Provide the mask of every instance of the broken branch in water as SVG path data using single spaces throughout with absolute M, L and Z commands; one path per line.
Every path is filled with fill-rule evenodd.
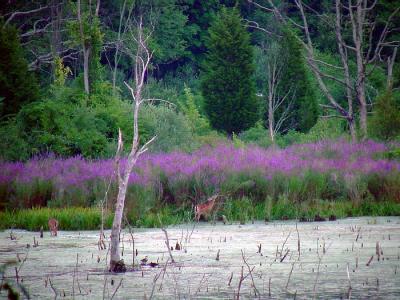
M 250 269 L 248 274 L 245 276 L 244 277 L 243 270 L 244 272 L 244 268 L 242 265 L 241 271 L 241 275 L 239 280 L 238 289 L 236 297 L 237 300 L 241 299 L 240 298 L 240 291 L 242 283 L 247 277 L 251 274 L 255 267 L 254 267 Z
M 165 243 L 168 249 L 168 252 L 170 256 L 172 264 L 173 263 L 175 263 L 175 261 L 172 255 L 171 251 L 171 247 L 170 247 L 168 234 L 162 223 L 160 218 L 158 214 L 157 216 L 158 216 L 159 223 L 160 221 L 161 230 L 164 232 L 166 239 Z
M 122 283 L 123 279 L 122 277 L 118 285 L 114 291 L 114 292 L 111 298 L 109 299 L 112 300 L 113 299 L 120 287 Z
M 161 275 L 162 274 L 163 274 L 162 279 L 160 286 L 159 292 L 161 289 L 162 281 L 163 281 L 166 270 L 169 260 L 169 258 L 168 258 L 162 270 L 157 274 L 155 276 L 153 280 L 153 284 L 151 293 L 149 299 L 150 300 L 153 298 L 154 293 L 156 285 L 157 282 Z
M 255 285 L 254 280 L 252 273 L 253 269 L 254 271 L 254 266 L 252 270 L 246 260 L 243 250 L 241 250 L 242 258 L 248 269 L 249 273 L 248 275 L 250 275 L 252 281 L 252 285 L 255 293 L 255 296 L 260 296 L 260 292 L 258 290 Z

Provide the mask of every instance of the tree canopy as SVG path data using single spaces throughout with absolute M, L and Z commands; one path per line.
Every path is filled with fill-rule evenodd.
M 94 158 L 112 156 L 115 152 L 118 128 L 129 138 L 129 107 L 131 96 L 124 83 L 133 83 L 136 79 L 135 61 L 138 47 L 135 39 L 138 22 L 142 22 L 152 58 L 145 75 L 143 95 L 153 100 L 144 103 L 141 123 L 142 138 L 163 134 L 151 147 L 152 151 L 192 150 L 204 145 L 214 145 L 234 133 L 243 141 L 268 147 L 271 124 L 276 123 L 276 144 L 283 145 L 329 136 L 319 131 L 331 131 L 336 138 L 339 129 L 354 140 L 369 137 L 386 140 L 398 139 L 399 133 L 395 130 L 399 108 L 397 102 L 400 85 L 400 8 L 396 1 L 371 2 L 366 0 L 351 3 L 346 0 L 327 1 L 201 0 L 119 0 L 115 1 L 87 0 L 72 1 L 52 0 L 28 1 L 14 0 L 0 4 L 0 133 L 4 138 L 0 142 L 0 159 L 24 160 L 36 155 L 51 153 L 64 156 L 79 155 Z M 269 81 L 269 67 L 274 59 L 279 72 L 279 83 Z M 275 105 L 268 107 L 267 102 L 273 86 Z M 268 122 L 272 115 L 275 122 Z
M 253 58 L 253 50 L 250 44 L 250 37 L 243 26 L 241 16 L 236 8 L 227 8 L 223 7 L 220 12 L 215 18 L 209 30 L 209 37 L 206 44 L 208 51 L 206 55 L 202 76 L 202 92 L 205 99 L 205 109 L 212 125 L 215 129 L 224 131 L 230 135 L 235 132 L 238 133 L 251 127 L 257 120 L 257 106 L 253 76 L 254 69 Z

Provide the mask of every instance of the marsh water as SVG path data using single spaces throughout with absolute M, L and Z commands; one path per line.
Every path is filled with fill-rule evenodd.
M 10 230 L 0 232 L 0 265 L 8 264 L 3 279 L 16 285 L 17 280 L 27 291 L 32 299 L 136 299 L 206 299 L 237 298 L 246 299 L 308 299 L 312 298 L 329 299 L 351 298 L 360 299 L 400 299 L 400 217 L 364 217 L 325 222 L 296 223 L 292 221 L 246 224 L 216 225 L 204 223 L 179 225 L 167 228 L 175 264 L 171 262 L 165 242 L 165 236 L 161 229 L 134 229 L 133 236 L 126 230 L 121 235 L 123 258 L 129 270 L 123 274 L 111 274 L 107 272 L 108 249 L 100 250 L 98 246 L 99 231 L 66 232 L 61 230 L 56 237 L 51 237 L 47 231 L 41 239 L 38 232 L 14 230 L 12 234 L 16 239 L 10 239 Z M 2 289 L 0 298 L 6 298 L 6 293 Z M 175 250 L 177 241 L 181 249 Z M 105 237 L 109 236 L 111 232 L 105 231 Z M 34 248 L 34 237 L 38 244 Z M 147 263 L 140 263 L 146 257 Z M 19 271 L 17 279 L 15 268 Z M 134 259 L 135 268 L 131 268 Z

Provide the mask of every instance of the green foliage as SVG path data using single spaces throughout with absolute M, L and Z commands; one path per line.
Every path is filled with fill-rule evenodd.
M 377 101 L 374 107 L 374 114 L 370 120 L 370 124 L 369 128 L 373 136 L 385 140 L 389 140 L 400 136 L 400 92 L 395 92 L 388 91 L 380 96 Z
M 69 87 L 56 84 L 52 86 L 48 98 L 25 106 L 19 113 L 14 121 L 9 123 L 8 127 L 2 127 L 1 130 L 11 130 L 7 140 L 16 142 L 9 145 L 7 150 L 6 145 L 0 144 L 0 151 L 1 157 L 14 160 L 51 152 L 62 156 L 81 155 L 94 158 L 112 156 L 115 152 L 115 141 L 118 131 L 118 127 L 122 129 L 128 145 L 132 134 L 131 126 L 130 105 L 111 95 L 111 89 L 108 83 L 97 82 L 94 90 L 90 97 L 86 97 L 80 88 Z M 19 157 L 15 157 L 15 151 L 19 151 Z
M 234 133 L 232 135 L 232 141 L 233 145 L 237 148 L 243 148 L 245 147 L 245 143 Z
M 104 36 L 101 30 L 100 19 L 95 14 L 96 6 L 96 2 L 85 0 L 87 1 L 81 1 L 81 8 L 80 8 L 82 24 L 75 18 L 67 22 L 67 30 L 70 37 L 69 44 L 74 47 L 84 47 L 89 50 L 89 74 L 90 84 L 99 79 L 101 70 L 100 59 L 100 54 Z M 77 15 L 78 9 L 77 4 L 71 3 L 73 14 Z
M 56 57 L 55 60 L 54 65 L 55 63 L 55 76 L 54 85 L 57 87 L 63 87 L 68 76 L 68 75 L 72 74 L 71 69 L 67 66 L 64 65 L 62 60 L 60 57 Z
M 222 210 L 221 214 L 225 215 L 228 220 L 233 221 L 238 219 L 242 225 L 249 221 L 255 219 L 255 212 L 252 200 L 246 197 L 242 197 L 241 199 L 227 199 Z
M 182 7 L 176 0 L 153 0 L 151 1 L 146 1 L 148 6 L 151 7 L 150 11 L 155 15 L 151 16 L 152 21 L 156 20 L 155 28 L 157 28 L 154 34 L 152 47 L 155 51 L 155 63 L 167 64 L 183 58 L 188 55 L 187 48 L 188 39 L 189 41 L 193 33 L 190 27 L 185 26 L 187 22 L 188 18 L 183 14 Z
M 100 228 L 101 220 L 101 213 L 99 209 L 95 208 L 85 208 L 73 207 L 71 208 L 58 209 L 50 208 L 41 208 L 25 210 L 11 211 L 0 212 L 0 229 L 13 228 L 27 229 L 33 231 L 38 231 L 42 225 L 45 230 L 48 230 L 48 220 L 53 217 L 59 221 L 59 230 L 95 230 Z M 112 223 L 112 215 L 107 213 L 105 220 L 105 228 L 110 228 Z
M 223 7 L 209 29 L 209 38 L 207 44 L 208 52 L 206 56 L 202 77 L 202 92 L 205 99 L 205 109 L 212 125 L 215 129 L 223 131 L 230 135 L 234 132 L 239 133 L 243 130 L 250 128 L 257 121 L 257 107 L 254 84 L 252 77 L 254 69 L 253 62 L 253 52 L 250 43 L 249 35 L 244 28 L 239 14 L 237 9 L 230 9 Z
M 347 201 L 328 201 L 324 200 L 312 201 L 307 201 L 294 206 L 285 196 L 281 196 L 275 201 L 271 198 L 267 198 L 265 202 L 254 204 L 249 198 L 227 199 L 218 215 L 225 215 L 230 222 L 238 221 L 243 224 L 251 220 L 267 220 L 265 221 L 292 219 L 303 219 L 312 221 L 316 215 L 326 219 L 333 215 L 338 218 L 362 216 L 400 216 L 400 204 L 392 201 L 377 202 L 373 201 L 365 201 L 357 205 Z M 100 228 L 101 220 L 101 211 L 97 208 L 86 208 L 75 207 L 60 209 L 48 208 L 32 209 L 13 211 L 0 211 L 0 230 L 11 228 L 25 229 L 34 231 L 38 231 L 42 225 L 47 232 L 49 218 L 56 218 L 59 222 L 59 230 L 96 230 Z M 139 216 L 127 215 L 130 224 L 139 227 L 160 227 L 159 217 L 164 226 L 190 222 L 193 218 L 193 213 L 187 209 L 175 208 L 171 206 L 165 206 L 156 210 L 149 210 Z M 111 228 L 113 216 L 110 212 L 105 214 L 104 228 Z
M 158 152 L 163 151 L 169 151 L 181 149 L 190 150 L 193 145 L 193 135 L 190 129 L 190 125 L 184 115 L 164 105 L 146 105 L 141 108 L 139 123 L 141 138 L 142 142 L 145 142 L 154 136 L 158 136 L 150 148 L 154 151 Z
M 283 30 L 283 37 L 281 42 L 281 46 L 284 53 L 288 53 L 283 80 L 283 85 L 284 89 L 291 86 L 293 89 L 294 104 L 291 110 L 291 116 L 284 127 L 296 130 L 302 132 L 307 132 L 317 121 L 319 112 L 318 109 L 318 105 L 314 91 L 315 87 L 313 86 L 310 73 L 306 66 L 303 54 L 303 47 L 290 30 Z
M 20 124 L 16 123 L 14 118 L 2 123 L 0 127 L 0 136 L 2 137 L 0 141 L 0 158 L 9 160 L 14 161 L 21 160 L 25 160 L 29 158 L 30 150 L 30 146 L 24 138 L 24 134 L 21 128 L 20 129 Z
M 271 140 L 270 140 L 268 131 L 264 128 L 261 121 L 258 121 L 255 126 L 245 131 L 244 131 L 239 135 L 240 139 L 246 143 L 255 144 L 262 147 L 267 147 L 271 146 Z
M 332 139 L 336 139 L 343 136 L 346 137 L 345 132 L 344 134 L 345 121 L 340 119 L 332 119 L 320 118 L 317 122 L 311 129 L 308 133 L 303 133 L 292 130 L 285 135 L 277 137 L 277 144 L 282 147 L 285 147 L 289 145 L 296 144 L 311 143 L 319 141 Z
M 22 106 L 37 99 L 39 94 L 39 89 L 34 74 L 28 71 L 28 67 L 26 59 L 24 57 L 24 52 L 19 40 L 18 31 L 14 28 L 10 26 L 3 26 L 3 22 L 0 21 L 0 104 L 0 117 L 16 114 L 20 110 Z
M 400 148 L 392 150 L 382 153 L 382 158 L 392 160 L 399 160 L 400 162 Z
M 103 155 L 106 148 L 107 141 L 104 135 L 97 129 L 104 126 L 102 120 L 96 116 L 94 112 L 86 108 L 78 106 L 73 106 L 65 103 L 49 100 L 47 101 L 41 101 L 25 107 L 18 116 L 23 124 L 23 131 L 28 134 L 27 139 L 32 148 L 31 150 L 33 154 L 52 152 L 66 156 L 81 154 L 87 157 L 97 157 Z
M 195 101 L 194 95 L 189 87 L 185 86 L 184 90 L 185 96 L 185 102 L 181 104 L 181 109 L 190 123 L 191 130 L 196 134 L 200 135 L 204 135 L 211 130 L 210 125 L 207 119 L 200 115 L 200 113 Z
M 164 206 L 159 209 L 155 210 L 151 210 L 137 218 L 132 218 L 130 219 L 135 226 L 140 227 L 151 227 L 158 228 L 162 226 L 170 225 L 174 225 L 182 223 L 187 223 L 193 220 L 192 212 L 187 210 L 171 207 L 173 206 Z

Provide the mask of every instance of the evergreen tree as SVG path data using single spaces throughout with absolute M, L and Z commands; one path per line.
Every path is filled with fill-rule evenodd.
M 16 114 L 24 104 L 34 101 L 38 96 L 39 89 L 34 75 L 28 71 L 27 61 L 25 60 L 23 50 L 20 43 L 18 33 L 16 29 L 10 26 L 4 26 L 0 22 L 0 116 L 2 117 L 7 115 Z
M 371 132 L 374 137 L 385 140 L 389 140 L 400 136 L 400 93 L 398 92 L 388 91 L 380 96 L 374 106 L 373 117 L 372 115 L 370 126 Z
M 208 116 L 213 127 L 219 130 L 224 131 L 230 135 L 234 132 L 238 133 L 253 126 L 257 119 L 257 105 L 255 95 L 255 89 L 253 81 L 253 50 L 250 44 L 250 39 L 249 35 L 242 24 L 242 20 L 236 8 L 227 8 L 223 7 L 213 22 L 209 30 L 209 38 L 207 42 L 208 53 L 206 55 L 202 77 L 202 92 L 205 99 L 205 109 Z
M 293 86 L 294 100 L 293 107 L 291 116 L 284 127 L 297 130 L 297 131 L 306 132 L 314 126 L 318 118 L 318 105 L 315 93 L 312 85 L 310 73 L 307 69 L 302 51 L 303 51 L 302 47 L 291 31 L 287 30 L 283 30 L 282 47 L 286 53 L 287 65 L 284 75 L 283 82 L 283 87 Z

